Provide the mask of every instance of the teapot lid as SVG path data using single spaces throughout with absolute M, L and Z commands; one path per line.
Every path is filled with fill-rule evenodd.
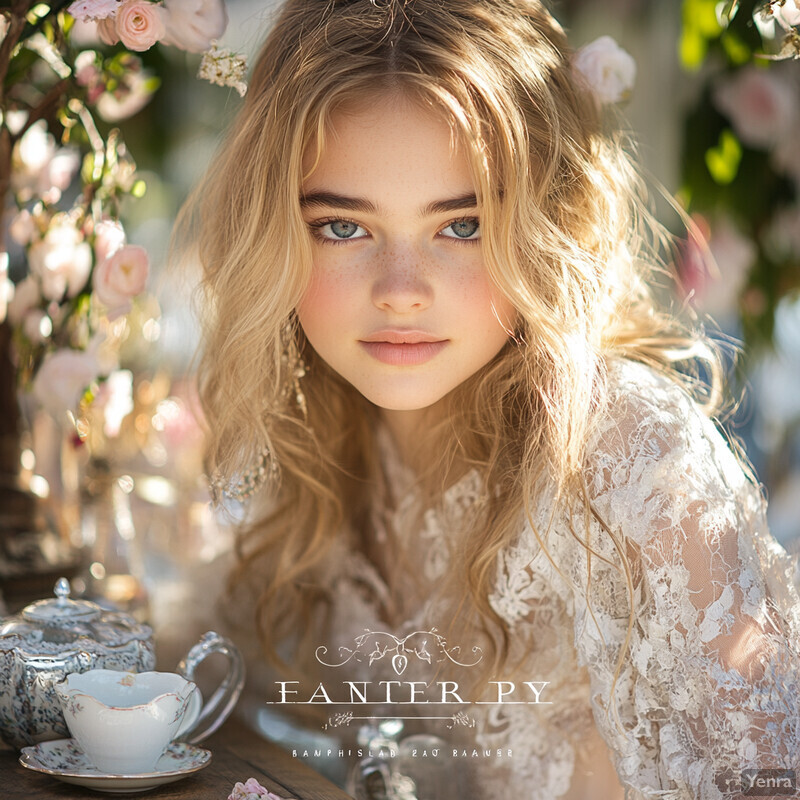
M 77 622 L 88 622 L 96 619 L 103 613 L 103 609 L 98 605 L 90 601 L 70 599 L 70 585 L 68 580 L 63 577 L 57 581 L 54 591 L 56 597 L 37 601 L 26 606 L 21 613 L 26 620 L 53 626 L 67 626 Z
M 124 612 L 107 610 L 92 601 L 71 599 L 69 581 L 61 577 L 55 585 L 55 597 L 37 601 L 25 607 L 19 615 L 0 620 L 0 652 L 24 645 L 27 652 L 33 655 L 62 653 L 78 647 L 87 652 L 110 652 L 135 640 L 149 644 L 152 637 L 152 629 Z

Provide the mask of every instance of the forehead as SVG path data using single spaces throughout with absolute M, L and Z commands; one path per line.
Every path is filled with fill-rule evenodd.
M 305 153 L 303 191 L 327 190 L 380 194 L 401 190 L 440 196 L 443 189 L 464 192 L 473 188 L 467 151 L 445 114 L 395 91 L 339 106 L 327 118 L 318 141 L 312 142 Z

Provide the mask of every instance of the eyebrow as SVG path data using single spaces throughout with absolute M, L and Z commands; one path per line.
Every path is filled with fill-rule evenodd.
M 364 213 L 378 213 L 378 208 L 370 201 L 364 198 L 347 196 L 325 191 L 319 191 L 300 196 L 300 208 L 325 207 L 337 208 Z M 422 212 L 422 216 L 429 216 L 434 214 L 473 209 L 478 205 L 476 196 L 473 192 L 456 197 L 432 202 L 425 206 Z

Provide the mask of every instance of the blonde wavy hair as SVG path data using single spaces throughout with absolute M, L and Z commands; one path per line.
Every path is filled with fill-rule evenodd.
M 266 502 L 255 502 L 238 538 L 239 565 L 231 583 L 254 594 L 257 621 L 267 654 L 277 660 L 275 643 L 288 635 L 301 641 L 326 608 L 327 594 L 319 573 L 336 538 L 351 530 L 355 545 L 369 553 L 369 503 L 376 492 L 389 496 L 374 443 L 379 411 L 319 358 L 305 340 L 293 314 L 312 273 L 311 241 L 300 207 L 304 157 L 324 152 L 325 135 L 335 110 L 378 94 L 396 91 L 440 113 L 466 147 L 481 212 L 482 245 L 489 277 L 518 310 L 518 329 L 494 359 L 447 396 L 445 420 L 429 433 L 439 457 L 419 479 L 427 500 L 436 503 L 456 465 L 479 466 L 491 491 L 476 512 L 449 577 L 461 596 L 459 619 L 476 621 L 494 644 L 491 669 L 497 673 L 509 657 L 509 630 L 488 603 L 497 555 L 518 533 L 522 508 L 545 546 L 531 516 L 541 491 L 554 487 L 557 505 L 582 512 L 571 515 L 574 526 L 594 513 L 581 477 L 594 411 L 603 400 L 607 358 L 617 355 L 643 362 L 695 386 L 688 364 L 701 362 L 712 389 L 695 393 L 710 414 L 718 411 L 722 373 L 720 356 L 705 335 L 658 306 L 650 286 L 668 273 L 670 239 L 649 213 L 644 186 L 634 165 L 633 146 L 576 75 L 566 34 L 538 0 L 288 0 L 280 11 L 258 57 L 244 105 L 208 173 L 186 205 L 178 228 L 201 259 L 204 338 L 199 369 L 201 397 L 208 425 L 207 468 L 231 477 L 242 473 L 267 444 L 280 464 L 280 477 Z M 307 419 L 292 401 L 281 333 L 288 329 L 309 368 L 301 383 L 307 404 Z M 625 544 L 604 524 L 615 546 L 632 597 L 633 575 Z

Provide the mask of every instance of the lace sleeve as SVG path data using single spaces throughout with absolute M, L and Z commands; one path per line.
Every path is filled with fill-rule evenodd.
M 794 581 L 794 563 L 768 532 L 761 492 L 748 480 L 721 435 L 680 388 L 643 366 L 627 366 L 596 435 L 587 473 L 594 509 L 609 531 L 594 527 L 599 552 L 612 556 L 609 532 L 615 535 L 631 561 L 635 615 L 629 643 L 610 704 L 612 681 L 628 627 L 629 594 L 624 574 L 593 557 L 589 601 L 575 601 L 575 633 L 579 662 L 590 669 L 593 715 L 613 755 L 627 798 L 712 799 L 739 797 L 755 770 L 799 767 L 800 763 L 800 605 Z M 619 710 L 619 730 L 611 705 Z

